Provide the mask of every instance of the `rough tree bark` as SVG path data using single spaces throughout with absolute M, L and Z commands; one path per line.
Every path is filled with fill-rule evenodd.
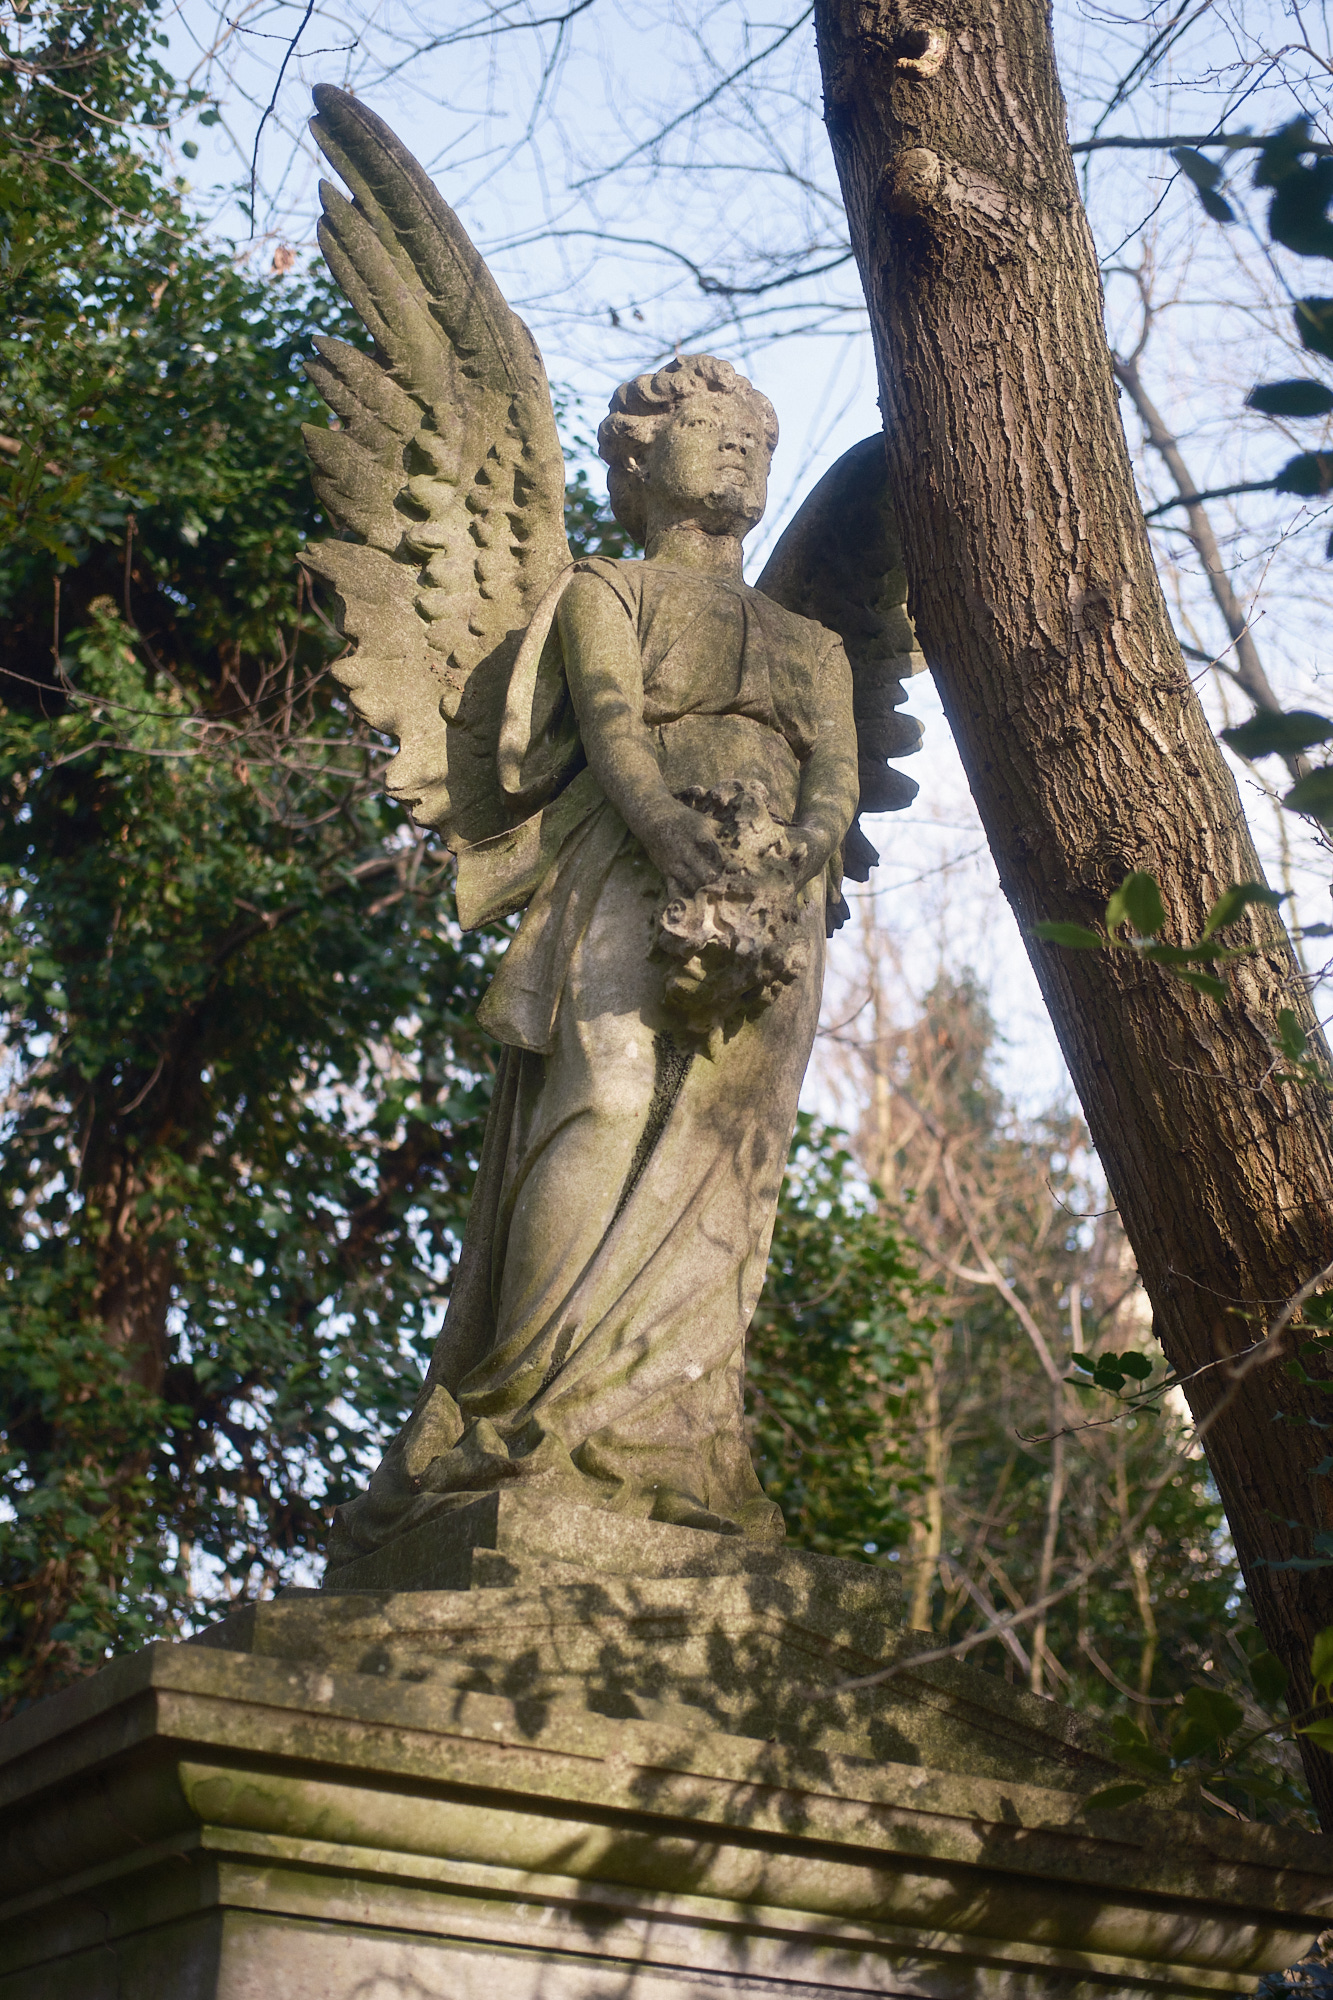
M 1157 874 L 1176 942 L 1198 934 L 1205 911 L 1228 884 L 1260 875 L 1236 789 L 1188 681 L 1153 565 L 1117 406 L 1094 250 L 1077 192 L 1047 15 L 1036 0 L 816 0 L 827 119 L 874 328 L 892 479 L 900 505 L 913 612 L 1009 899 L 1025 933 L 1041 917 L 1094 923 L 1129 869 Z M 1218 1006 L 1130 954 L 1082 954 L 1031 944 L 1032 960 L 1152 1303 L 1166 1356 L 1184 1377 L 1252 1343 L 1277 1306 L 1333 1258 L 1333 1145 L 1326 1097 L 1275 1081 L 1273 1035 L 1282 1005 L 1314 1028 L 1282 927 L 1264 911 L 1237 928 L 1262 948 L 1235 973 L 1232 998 Z M 1309 1640 L 1333 1618 L 1333 1570 L 1291 1571 L 1266 1565 L 1309 1552 L 1333 1487 L 1308 1473 L 1324 1450 L 1318 1433 L 1274 1418 L 1327 1413 L 1277 1365 L 1255 1370 L 1213 1424 L 1206 1442 L 1261 1630 L 1292 1671 L 1294 1704 L 1307 1699 Z M 1333 1759 L 1313 1751 L 1308 1769 L 1325 1827 L 1333 1829 Z M 1226 1367 L 1213 1367 L 1188 1385 L 1196 1414 L 1212 1411 L 1227 1392 Z

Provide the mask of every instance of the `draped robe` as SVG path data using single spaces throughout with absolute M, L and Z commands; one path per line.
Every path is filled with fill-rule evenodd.
M 744 1338 L 763 1283 L 780 1186 L 821 1000 L 828 876 L 820 874 L 800 892 L 809 968 L 755 1019 L 737 1022 L 705 1052 L 679 1036 L 663 1006 L 664 967 L 652 954 L 664 883 L 646 853 L 585 769 L 567 789 L 562 837 L 478 1015 L 503 1046 L 474 1195 L 448 1311 L 417 1406 L 363 1495 L 337 1512 L 330 1570 L 481 1494 L 519 1482 L 533 1495 L 778 1539 L 782 1515 L 763 1495 L 743 1437 Z M 849 668 L 839 639 L 746 586 L 656 563 L 584 562 L 622 604 L 643 660 L 644 716 L 670 791 L 742 778 L 764 784 L 776 819 L 796 820 L 804 768 L 818 740 L 833 750 L 845 831 L 856 808 L 856 755 Z

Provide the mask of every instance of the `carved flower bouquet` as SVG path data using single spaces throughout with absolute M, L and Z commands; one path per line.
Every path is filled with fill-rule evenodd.
M 784 825 L 773 818 L 763 784 L 735 779 L 711 788 L 691 787 L 676 796 L 708 818 L 725 859 L 721 875 L 689 896 L 667 899 L 659 913 L 655 956 L 667 962 L 666 995 L 667 1006 L 690 1034 L 709 1040 L 719 1031 L 732 1033 L 742 1020 L 755 1017 L 808 968 L 810 948 L 802 920 L 797 875 L 799 856 Z

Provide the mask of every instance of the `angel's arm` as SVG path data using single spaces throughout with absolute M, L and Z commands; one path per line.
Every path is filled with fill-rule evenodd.
M 613 593 L 592 575 L 577 576 L 563 594 L 557 614 L 567 676 L 588 763 L 605 794 L 657 866 L 672 894 L 690 893 L 721 873 L 724 858 L 701 816 L 674 798 L 663 779 L 652 737 L 643 719 L 644 699 L 642 665 L 637 639 L 625 609 Z
M 843 645 L 836 639 L 826 650 L 820 662 L 818 731 L 815 744 L 802 769 L 796 821 L 792 829 L 793 838 L 803 843 L 806 851 L 798 873 L 800 882 L 808 881 L 824 867 L 848 830 L 857 811 L 859 791 L 857 733 L 853 710 L 852 676 Z

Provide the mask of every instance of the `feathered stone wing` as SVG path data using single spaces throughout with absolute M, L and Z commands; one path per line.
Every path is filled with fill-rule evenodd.
M 909 755 L 920 747 L 922 728 L 914 718 L 896 713 L 906 697 L 902 679 L 924 667 L 906 608 L 906 580 L 888 487 L 883 436 L 878 434 L 852 447 L 813 488 L 775 547 L 756 587 L 789 610 L 823 624 L 843 638 L 852 669 L 859 758 L 860 802 L 858 816 L 844 843 L 844 869 L 853 880 L 866 881 L 879 856 L 860 828 L 860 815 L 896 811 L 910 804 L 919 789 L 915 782 L 889 764 L 888 759 Z
M 425 173 L 382 120 L 341 89 L 319 86 L 312 130 L 323 154 L 353 193 L 352 202 L 325 182 L 319 240 L 330 270 L 372 337 L 373 354 L 325 337 L 307 371 L 339 420 L 338 428 L 305 427 L 317 494 L 335 525 L 351 538 L 314 545 L 303 560 L 339 594 L 343 629 L 356 649 L 334 668 L 366 721 L 400 741 L 386 780 L 422 824 L 439 828 L 451 844 L 486 839 L 525 818 L 542 799 L 508 797 L 498 780 L 496 752 L 510 673 L 524 632 L 547 588 L 571 560 L 563 526 L 564 464 L 543 364 L 529 331 L 506 304 L 478 252 Z

